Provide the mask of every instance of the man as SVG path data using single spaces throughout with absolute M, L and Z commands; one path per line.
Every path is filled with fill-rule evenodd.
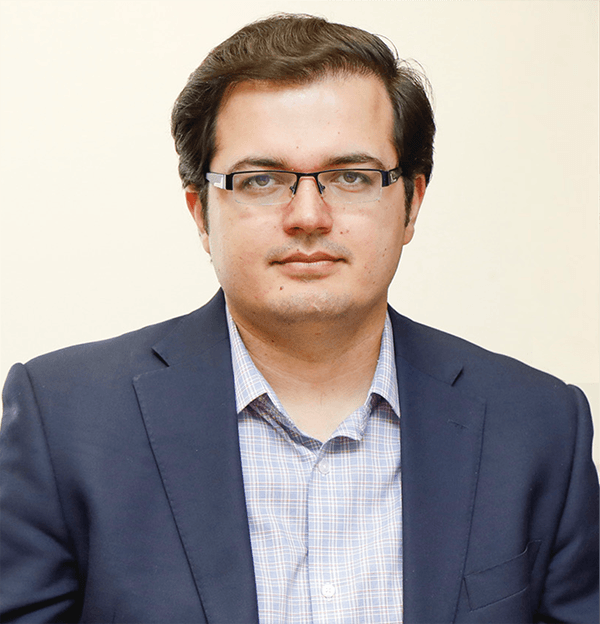
M 397 61 L 380 39 L 363 31 L 305 16 L 280 16 L 250 25 L 216 48 L 192 76 L 173 109 L 172 125 L 187 202 L 223 290 L 193 314 L 104 342 L 64 350 L 12 368 L 5 389 L 5 413 L 1 436 L 3 621 L 46 622 L 418 622 L 594 622 L 597 617 L 597 479 L 590 455 L 591 421 L 583 393 L 547 375 L 406 319 L 387 307 L 387 292 L 403 248 L 411 239 L 432 168 L 433 116 L 421 79 Z

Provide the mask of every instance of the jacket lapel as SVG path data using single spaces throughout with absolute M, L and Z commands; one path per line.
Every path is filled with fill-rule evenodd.
M 134 382 L 150 442 L 208 622 L 225 624 L 258 622 L 256 593 L 238 439 L 232 367 L 222 294 L 218 294 L 206 307 L 184 319 L 178 328 L 160 344 L 155 347 L 157 353 L 170 367 L 140 375 Z
M 401 411 L 403 516 L 404 623 L 409 624 L 426 622 L 430 624 L 454 621 L 462 581 L 478 474 L 482 440 L 485 403 L 476 397 L 467 396 L 453 385 L 462 371 L 462 363 L 454 360 L 453 352 L 446 353 L 442 341 L 432 340 L 428 330 L 392 313 L 394 330 Z

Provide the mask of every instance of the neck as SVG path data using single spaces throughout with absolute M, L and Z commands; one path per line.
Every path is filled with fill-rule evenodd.
M 317 319 L 292 322 L 270 318 L 268 323 L 251 323 L 230 308 L 230 312 L 247 349 L 258 369 L 269 383 L 288 413 L 303 431 L 321 440 L 327 439 L 343 419 L 365 402 L 377 364 L 386 311 L 384 307 L 360 318 L 349 314 L 341 318 Z

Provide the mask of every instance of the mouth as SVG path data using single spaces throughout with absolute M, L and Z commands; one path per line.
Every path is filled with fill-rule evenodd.
M 300 252 L 295 252 L 281 259 L 275 260 L 271 263 L 281 265 L 296 263 L 309 264 L 324 263 L 333 263 L 343 261 L 343 258 L 337 257 L 324 252 L 316 252 L 311 254 L 307 254 Z
M 278 267 L 282 273 L 292 279 L 298 279 L 304 282 L 319 280 L 330 276 L 336 273 L 341 263 L 345 262 L 345 258 L 325 252 L 321 251 L 308 254 L 298 251 L 273 260 L 271 264 Z

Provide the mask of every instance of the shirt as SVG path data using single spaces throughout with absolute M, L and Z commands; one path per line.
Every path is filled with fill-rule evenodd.
M 365 403 L 345 419 L 327 441 L 322 443 L 299 430 L 251 359 L 232 318 L 227 311 L 230 336 L 244 484 L 257 591 L 260 624 L 401 623 L 403 611 L 402 578 L 402 526 L 400 452 L 400 414 L 391 322 L 386 318 L 376 370 Z

